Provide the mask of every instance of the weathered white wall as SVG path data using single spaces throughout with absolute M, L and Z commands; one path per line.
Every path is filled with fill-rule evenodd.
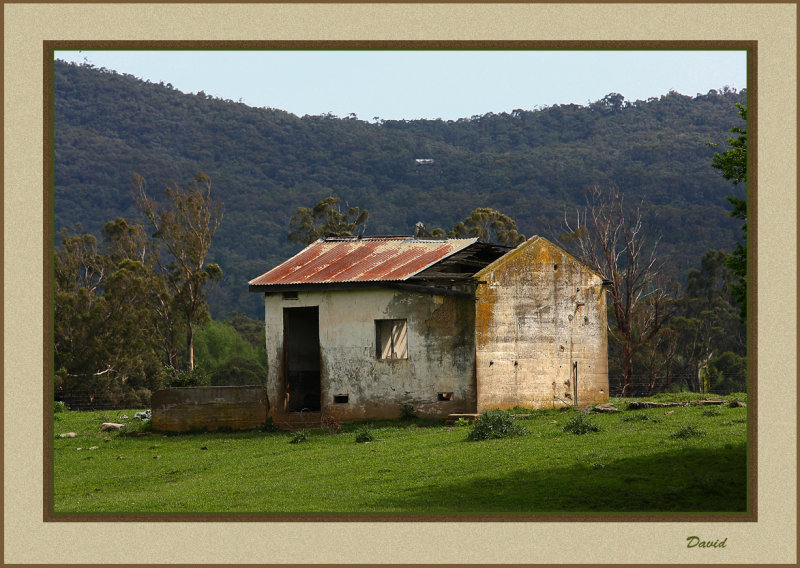
M 268 370 L 267 386 L 271 416 L 282 413 L 285 396 L 282 359 L 283 345 L 283 308 L 318 306 L 321 359 L 321 410 L 339 420 L 398 418 L 403 404 L 410 404 L 419 416 L 441 416 L 454 412 L 475 412 L 475 385 L 474 302 L 470 300 L 382 289 L 370 290 L 319 291 L 299 292 L 297 300 L 284 300 L 281 293 L 265 296 L 266 343 Z M 376 355 L 375 319 L 408 319 L 408 360 L 377 360 Z M 437 402 L 438 392 L 454 392 L 453 401 Z M 333 395 L 347 394 L 350 400 L 345 404 L 333 403 Z
M 541 237 L 534 237 L 476 274 L 481 282 L 476 293 L 476 367 L 478 412 L 490 408 L 508 408 L 518 405 L 530 407 L 555 407 L 574 403 L 573 362 L 578 364 L 578 405 L 608 400 L 606 296 L 600 277 L 559 248 Z

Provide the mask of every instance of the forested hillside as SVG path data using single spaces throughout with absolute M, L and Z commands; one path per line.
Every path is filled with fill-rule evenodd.
M 296 116 L 287 112 L 179 92 L 170 85 L 147 83 L 129 75 L 56 61 L 55 66 L 55 231 L 81 223 L 85 230 L 98 234 L 105 223 L 118 217 L 140 220 L 134 204 L 133 173 L 141 174 L 147 181 L 149 194 L 155 198 L 170 179 L 182 184 L 200 171 L 211 177 L 214 195 L 225 203 L 225 213 L 208 258 L 222 267 L 224 277 L 210 297 L 212 314 L 225 319 L 234 311 L 261 317 L 262 299 L 247 292 L 247 282 L 301 248 L 286 238 L 290 216 L 300 207 L 309 207 L 331 194 L 370 211 L 367 234 L 410 234 L 417 221 L 447 230 L 477 207 L 489 207 L 510 215 L 525 235 L 559 236 L 565 212 L 583 203 L 583 192 L 589 184 L 617 184 L 631 203 L 642 201 L 647 222 L 662 239 L 660 251 L 669 259 L 669 277 L 681 281 L 709 249 L 732 250 L 741 224 L 728 216 L 726 196 L 744 190 L 732 187 L 710 165 L 714 150 L 705 143 L 723 141 L 739 120 L 735 102 L 745 103 L 745 93 L 726 90 L 690 97 L 674 93 L 645 101 L 628 101 L 615 93 L 586 106 L 566 105 L 470 117 L 458 120 L 366 121 L 353 116 Z M 434 160 L 419 166 L 415 159 Z

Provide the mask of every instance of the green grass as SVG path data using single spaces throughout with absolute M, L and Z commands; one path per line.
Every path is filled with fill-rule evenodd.
M 61 412 L 54 416 L 54 434 L 75 431 L 76 438 L 54 438 L 54 513 L 226 512 L 277 513 L 403 513 L 674 512 L 744 512 L 746 508 L 746 467 L 747 409 L 722 406 L 715 416 L 704 415 L 702 405 L 591 415 L 601 431 L 578 436 L 562 431 L 577 411 L 534 411 L 524 423 L 529 435 L 468 443 L 468 428 L 443 426 L 438 421 L 371 422 L 372 443 L 354 443 L 354 436 L 364 424 L 345 424 L 341 435 L 312 429 L 303 443 L 291 444 L 292 432 L 243 432 L 172 434 L 149 432 L 143 434 L 98 432 L 101 421 L 139 422 L 119 419 L 122 413 L 132 417 L 135 410 L 107 412 Z M 707 432 L 703 437 L 671 438 L 672 434 L 688 426 Z M 628 418 L 647 414 L 648 420 Z

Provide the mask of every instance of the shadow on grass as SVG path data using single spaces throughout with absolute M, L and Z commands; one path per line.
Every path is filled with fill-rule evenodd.
M 747 512 L 747 488 L 746 443 L 712 449 L 676 449 L 645 457 L 630 458 L 606 463 L 594 462 L 570 467 L 542 469 L 525 469 L 499 476 L 472 477 L 468 479 L 453 479 L 450 483 L 409 489 L 400 494 L 382 498 L 375 502 L 375 508 L 433 513 L 446 513 L 627 512 Z

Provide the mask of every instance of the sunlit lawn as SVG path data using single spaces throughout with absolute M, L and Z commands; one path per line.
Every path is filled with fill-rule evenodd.
M 538 411 L 522 422 L 530 434 L 516 438 L 471 442 L 465 440 L 470 427 L 425 423 L 382 422 L 373 424 L 375 442 L 355 444 L 355 425 L 346 426 L 341 435 L 312 430 L 307 442 L 291 444 L 292 433 L 243 432 L 130 436 L 99 431 L 100 422 L 133 415 L 136 410 L 104 412 L 63 412 L 54 415 L 54 434 L 75 431 L 78 437 L 53 440 L 54 513 L 98 512 L 411 513 L 663 512 L 746 512 L 747 408 L 733 408 L 723 405 L 664 408 L 590 415 L 602 431 L 580 435 L 565 433 L 561 428 L 577 411 Z M 688 424 L 705 432 L 704 436 L 676 440 L 669 436 Z M 616 399 L 617 408 L 627 408 L 627 402 Z

